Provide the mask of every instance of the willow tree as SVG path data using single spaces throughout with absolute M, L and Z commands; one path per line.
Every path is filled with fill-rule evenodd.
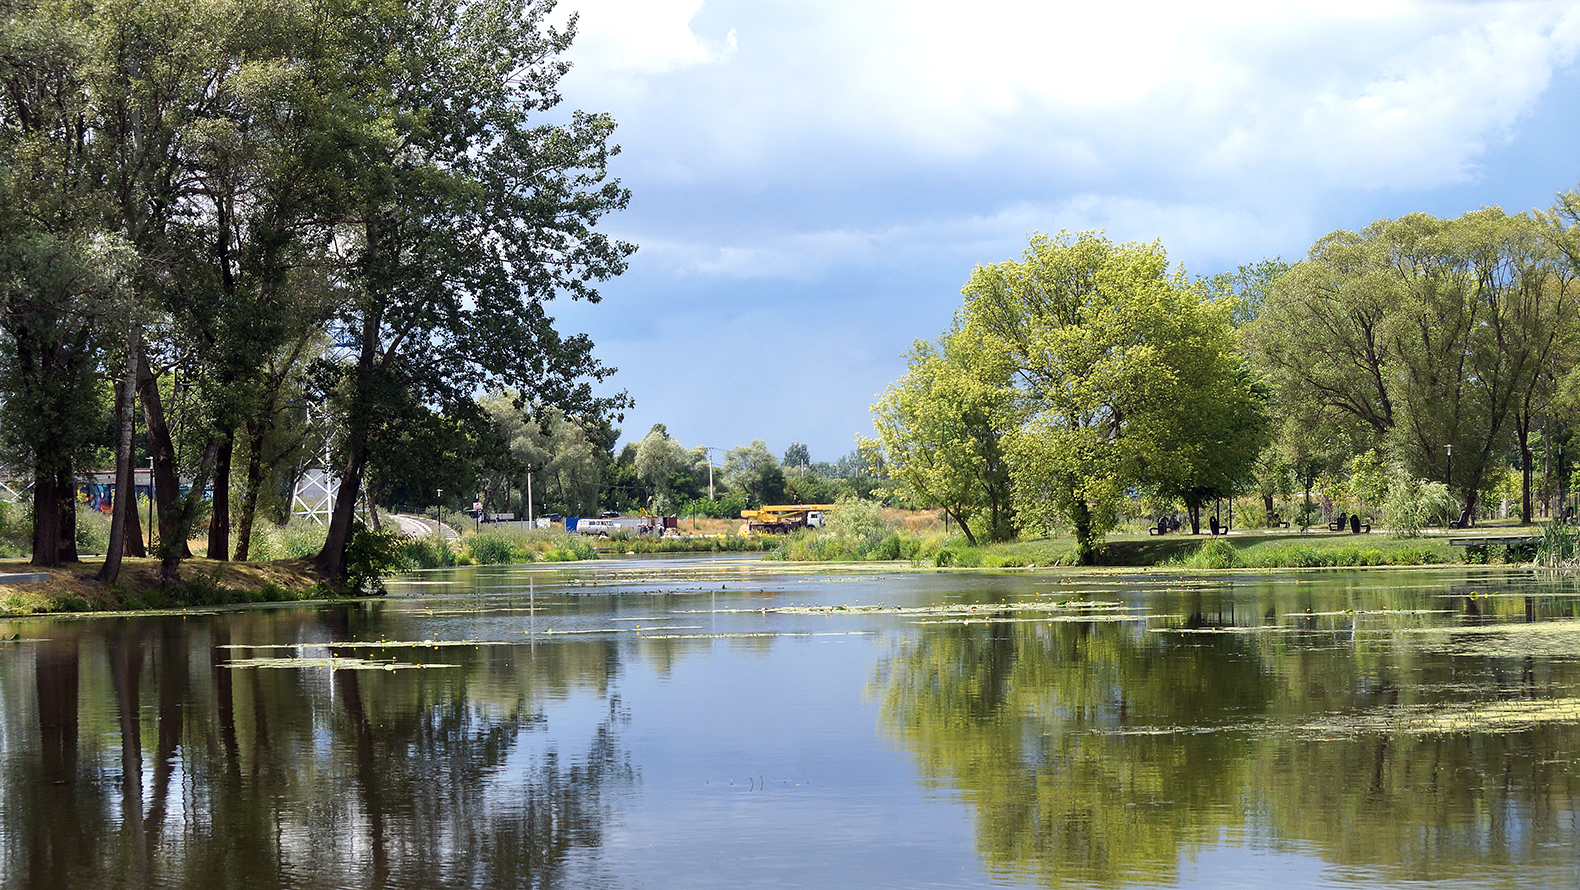
M 509 503 L 513 491 L 520 499 L 522 518 L 528 518 L 529 501 L 534 516 L 555 512 L 570 516 L 596 515 L 607 469 L 612 460 L 611 445 L 618 433 L 605 423 L 583 421 L 568 416 L 558 408 L 549 408 L 541 419 L 527 416 L 516 404 L 518 393 L 504 391 L 487 394 L 478 401 L 491 419 L 497 436 L 506 444 L 509 460 L 484 479 L 490 503 Z
M 325 75 L 328 94 L 343 97 L 340 147 L 331 157 L 346 212 L 341 228 L 349 256 L 346 299 L 333 322 L 335 338 L 351 355 L 347 363 L 326 369 L 345 421 L 337 465 L 341 485 L 318 566 L 329 578 L 343 578 L 357 499 L 370 460 L 396 431 L 400 418 L 384 410 L 390 405 L 424 404 L 442 412 L 463 410 L 482 386 L 514 387 L 535 413 L 551 405 L 586 415 L 616 409 L 623 399 L 599 403 L 590 386 L 612 372 L 594 359 L 586 336 L 561 336 L 544 306 L 556 296 L 597 300 L 596 284 L 620 273 L 633 247 L 594 230 L 603 215 L 626 206 L 628 192 L 606 174 L 614 123 L 608 116 L 575 112 L 549 119 L 574 28 L 550 26 L 551 0 L 409 0 L 395 3 L 351 3 L 326 25 L 342 50 L 334 68 Z
M 1118 501 L 1138 485 L 1176 486 L 1184 496 L 1228 485 L 1242 466 L 1248 469 L 1261 445 L 1261 398 L 1237 358 L 1231 323 L 1233 300 L 1214 298 L 1170 267 L 1160 245 L 1115 244 L 1096 232 L 1033 236 L 1021 260 L 977 267 L 966 286 L 963 333 L 985 354 L 1002 355 L 1009 364 L 1008 384 L 1024 420 L 1008 440 L 1017 514 L 1023 526 L 1048 526 L 1063 520 L 1074 529 L 1080 561 L 1093 561 L 1100 537 L 1114 526 Z
M 1257 359 L 1286 401 L 1304 404 L 1306 416 L 1328 418 L 1336 436 L 1346 421 L 1367 428 L 1372 438 L 1417 476 L 1445 480 L 1450 469 L 1449 445 L 1453 450 L 1451 487 L 1463 497 L 1462 523 L 1474 517 L 1478 497 L 1516 441 L 1526 467 L 1530 466 L 1529 429 L 1551 396 L 1553 363 L 1573 339 L 1575 326 L 1574 276 L 1553 236 L 1530 217 L 1487 208 L 1450 220 L 1419 214 L 1374 223 L 1361 232 L 1337 231 L 1316 242 L 1306 260 L 1279 279 L 1250 334 Z

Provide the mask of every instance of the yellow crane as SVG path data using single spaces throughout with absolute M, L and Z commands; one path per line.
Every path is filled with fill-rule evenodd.
M 756 510 L 743 510 L 740 517 L 748 520 L 748 531 L 758 533 L 787 533 L 796 529 L 822 526 L 826 521 L 828 513 L 838 509 L 838 504 L 800 504 L 796 505 L 766 505 Z

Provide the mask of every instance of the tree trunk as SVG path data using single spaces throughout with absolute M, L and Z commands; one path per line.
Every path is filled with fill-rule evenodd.
M 76 563 L 80 562 L 76 541 L 77 517 L 77 487 L 75 478 L 69 468 L 61 471 L 56 481 L 56 488 L 61 517 L 59 526 L 60 540 L 59 558 L 61 563 Z
M 136 517 L 135 481 L 133 461 L 134 435 L 134 418 L 140 330 L 135 320 L 129 324 L 127 338 L 127 360 L 124 378 L 115 385 L 116 401 L 117 446 L 116 459 L 116 491 L 113 503 L 110 535 L 104 562 L 95 578 L 103 583 L 112 583 L 118 579 L 122 558 L 127 550 L 128 517 Z
M 132 492 L 127 496 L 130 501 L 126 528 L 123 538 L 123 557 L 130 557 L 143 558 L 147 556 L 147 552 L 144 541 L 144 533 L 141 526 L 141 515 L 135 495 L 135 474 L 134 485 Z
M 183 535 L 178 535 L 176 527 L 179 515 L 179 481 L 176 473 L 174 444 L 165 418 L 156 378 L 144 355 L 139 357 L 138 374 L 138 392 L 144 411 L 150 449 L 154 462 L 154 497 L 161 548 L 175 547 L 177 558 L 187 558 L 191 555 Z
M 230 521 L 229 486 L 235 437 L 234 429 L 222 433 L 218 445 L 213 480 L 213 494 L 207 553 L 209 558 L 223 561 L 229 559 Z
M 1076 535 L 1077 551 L 1077 560 L 1080 565 L 1093 565 L 1096 560 L 1096 548 L 1092 528 L 1092 519 L 1089 505 L 1082 498 L 1074 498 L 1071 521 Z
M 60 521 L 62 513 L 56 488 L 56 473 L 41 460 L 35 463 L 33 493 L 33 535 L 31 564 L 40 567 L 56 567 L 62 564 L 60 549 L 61 534 Z
M 369 517 L 371 530 L 380 531 L 381 527 L 376 506 L 377 500 L 375 496 L 375 483 L 370 481 L 363 486 L 364 505 Z
M 190 490 L 177 501 L 175 518 L 171 524 L 176 540 L 167 544 L 163 542 L 160 551 L 162 584 L 173 585 L 179 579 L 179 562 L 191 555 L 186 543 L 192 531 L 198 507 L 210 482 L 212 470 L 220 447 L 220 439 L 216 437 L 210 439 L 194 473 Z
M 252 418 L 247 421 L 247 433 L 248 455 L 245 486 L 237 530 L 237 543 L 234 560 L 247 561 L 250 554 L 250 542 L 263 476 L 262 446 L 264 437 L 264 425 L 258 418 Z
M 955 511 L 946 509 L 946 514 L 954 519 L 967 539 L 968 545 L 973 547 L 977 546 L 977 542 L 969 527 L 960 514 Z
M 367 459 L 367 445 L 358 442 L 351 450 L 339 480 L 339 486 L 324 547 L 315 560 L 315 565 L 332 586 L 343 582 L 346 572 L 346 551 L 353 527 L 355 508 Z
M 347 418 L 345 470 L 340 474 L 337 496 L 323 548 L 314 563 L 332 588 L 344 586 L 347 568 L 346 553 L 352 532 L 356 502 L 360 492 L 370 452 L 370 425 L 365 413 L 364 392 L 378 367 L 378 344 L 383 315 L 377 311 L 369 311 L 362 317 L 359 355 L 351 383 L 354 393 Z M 367 236 L 370 256 L 380 254 L 382 247 L 381 227 L 376 211 L 367 220 Z
M 1529 422 L 1521 422 L 1518 426 L 1518 442 L 1522 465 L 1521 476 L 1522 483 L 1521 520 L 1522 525 L 1529 525 L 1533 520 L 1534 509 L 1533 504 L 1533 467 L 1534 455 L 1529 446 Z

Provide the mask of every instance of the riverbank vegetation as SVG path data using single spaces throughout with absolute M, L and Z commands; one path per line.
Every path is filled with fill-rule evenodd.
M 840 535 L 817 531 L 800 533 L 782 540 L 772 552 L 773 558 L 796 561 L 888 560 L 941 568 L 1024 568 L 1085 565 L 1094 567 L 1211 570 L 1242 568 L 1307 568 L 1430 565 L 1467 562 L 1530 562 L 1529 556 L 1519 549 L 1489 548 L 1480 551 L 1449 545 L 1443 536 L 1400 537 L 1383 535 L 1357 537 L 1347 533 L 1242 533 L 1231 536 L 1208 537 L 1117 534 L 1109 536 L 1098 550 L 1083 560 L 1078 540 L 1072 535 L 991 543 L 970 543 L 964 536 L 941 533 L 908 533 L 891 525 L 862 535 Z
M 1095 232 L 1034 235 L 1021 259 L 980 266 L 969 276 L 955 321 L 938 340 L 914 344 L 907 373 L 874 406 L 878 436 L 867 449 L 886 473 L 886 492 L 900 501 L 942 509 L 965 541 L 940 559 L 975 553 L 978 545 L 1070 536 L 1076 563 L 1100 564 L 1106 537 L 1129 524 L 1200 533 L 1206 525 L 1241 529 L 1368 526 L 1408 539 L 1398 543 L 1357 542 L 1338 553 L 1312 553 L 1295 544 L 1242 547 L 1220 541 L 1193 557 L 1201 565 L 1383 564 L 1445 555 L 1409 540 L 1426 528 L 1463 527 L 1512 516 L 1522 523 L 1573 516 L 1568 500 L 1576 466 L 1571 440 L 1580 412 L 1580 193 L 1565 193 L 1551 209 L 1512 216 L 1492 207 L 1451 220 L 1416 214 L 1321 238 L 1301 263 L 1265 260 L 1207 279 L 1169 268 L 1161 244 L 1116 244 Z
M 100 560 L 88 560 L 48 569 L 48 580 L 0 586 L 0 614 L 11 615 L 50 612 L 99 612 L 221 606 L 254 603 L 295 602 L 332 596 L 308 557 L 265 562 L 235 562 L 200 559 L 183 560 L 179 577 L 172 582 L 164 577 L 159 559 L 129 558 L 124 562 L 122 576 L 110 584 L 97 579 Z M 0 562 L 0 573 L 34 573 L 37 568 L 22 560 L 4 560 Z
M 431 493 L 451 482 L 449 465 L 487 463 L 497 455 L 477 391 L 510 389 L 516 410 L 551 429 L 568 421 L 598 443 L 627 399 L 594 396 L 590 385 L 609 376 L 586 337 L 560 335 L 544 307 L 554 297 L 597 301 L 599 284 L 621 273 L 634 247 L 596 228 L 630 196 L 608 173 L 614 123 L 606 114 L 554 111 L 575 25 L 554 25 L 548 0 L 425 3 L 297 0 L 261 7 L 232 0 L 82 4 L 45 0 L 8 8 L 0 83 L 0 441 L 13 483 L 30 484 L 31 563 L 53 568 L 75 564 L 79 494 L 101 501 L 108 479 L 84 480 L 84 470 L 113 465 L 114 513 L 101 578 L 113 583 L 124 560 L 144 553 L 133 489 L 152 490 L 162 572 L 174 587 L 194 533 L 206 526 L 207 550 L 216 560 L 252 559 L 252 532 L 270 503 L 315 467 L 328 508 L 328 532 L 315 560 L 330 583 L 352 587 L 349 563 L 357 506 L 401 490 Z

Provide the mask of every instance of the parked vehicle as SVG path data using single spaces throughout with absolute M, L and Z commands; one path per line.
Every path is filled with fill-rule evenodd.
M 617 527 L 612 520 L 600 518 L 579 519 L 574 528 L 575 533 L 581 535 L 593 535 L 607 537 L 611 535 Z
M 756 533 L 787 533 L 797 529 L 821 527 L 826 521 L 826 514 L 839 508 L 837 504 L 802 505 L 786 505 L 764 506 L 756 510 L 744 510 L 740 517 L 748 520 L 748 531 Z

